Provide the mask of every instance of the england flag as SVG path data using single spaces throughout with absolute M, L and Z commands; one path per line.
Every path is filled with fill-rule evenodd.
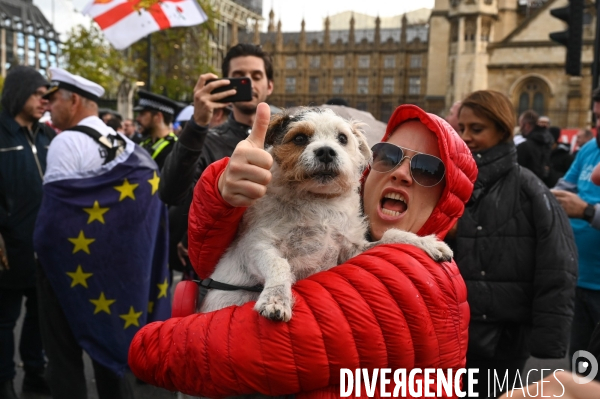
M 149 34 L 159 30 L 182 26 L 192 26 L 200 24 L 207 20 L 206 14 L 195 0 L 94 0 L 84 8 L 83 13 L 93 18 L 103 31 L 107 40 L 118 50 L 124 49 Z

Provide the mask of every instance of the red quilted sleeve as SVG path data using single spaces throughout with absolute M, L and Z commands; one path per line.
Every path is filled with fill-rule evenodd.
M 219 192 L 217 184 L 220 176 L 229 162 L 229 158 L 224 158 L 208 166 L 203 173 L 195 188 L 188 221 L 188 244 L 190 260 L 197 274 L 202 278 L 209 278 L 219 260 L 234 238 L 237 231 L 237 227 L 246 209 L 245 207 L 233 207 L 223 200 Z
M 214 312 L 148 324 L 136 334 L 130 348 L 129 363 L 132 370 L 139 378 L 151 384 L 192 395 L 216 398 L 257 392 L 269 395 L 279 395 L 328 389 L 335 393 L 340 380 L 340 368 L 406 368 L 421 367 L 457 368 L 465 366 L 469 310 L 466 300 L 466 289 L 455 263 L 435 263 L 420 250 L 409 245 L 383 245 L 374 248 L 328 271 L 316 274 L 294 285 L 295 303 L 290 323 L 268 321 L 253 310 L 253 302 L 239 307 L 233 306 Z

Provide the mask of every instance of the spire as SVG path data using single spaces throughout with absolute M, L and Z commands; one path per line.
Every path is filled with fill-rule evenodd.
M 376 45 L 381 43 L 381 36 L 380 32 L 381 22 L 379 15 L 376 17 L 375 24 L 375 34 L 374 41 Z
M 275 30 L 274 17 L 274 12 L 272 7 L 271 10 L 269 14 L 269 21 L 268 28 L 268 32 L 272 32 Z
M 276 49 L 277 47 L 278 51 L 282 51 L 283 47 L 283 42 L 282 27 L 282 23 L 280 18 L 277 25 L 276 42 Z
M 354 13 L 352 13 L 350 21 L 350 29 L 349 34 L 348 41 L 350 45 L 354 45 L 355 41 L 355 24 Z
M 303 17 L 301 24 L 301 29 L 299 41 L 300 48 L 303 52 L 306 47 L 306 42 L 305 25 L 305 21 Z
M 231 41 L 230 46 L 234 46 L 239 43 L 238 42 L 238 29 L 237 14 L 235 14 L 232 20 L 231 27 Z
M 406 13 L 405 15 L 404 13 L 402 19 L 401 34 L 400 41 L 402 45 L 405 45 L 406 43 L 407 22 L 407 20 Z
M 259 45 L 260 45 L 260 35 L 259 26 L 259 22 L 256 18 L 254 21 L 254 39 L 253 37 L 254 44 Z
M 327 48 L 329 47 L 330 43 L 330 23 L 329 16 L 327 16 L 325 20 L 324 25 L 325 25 L 324 30 L 323 45 Z

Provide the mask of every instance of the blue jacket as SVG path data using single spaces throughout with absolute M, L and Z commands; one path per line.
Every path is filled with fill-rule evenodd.
M 27 128 L 21 126 L 5 111 L 1 111 L 0 116 L 0 232 L 5 242 L 10 269 L 0 274 L 0 288 L 24 288 L 34 286 L 35 260 L 33 245 L 33 232 L 35 222 L 42 198 L 42 184 L 45 171 L 47 150 L 51 140 L 55 135 L 54 131 L 46 125 L 37 123 L 33 125 L 33 133 L 28 132 Z

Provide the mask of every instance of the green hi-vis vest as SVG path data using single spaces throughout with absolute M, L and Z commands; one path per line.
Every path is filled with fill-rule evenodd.
M 141 146 L 147 149 L 151 154 L 152 159 L 156 159 L 163 149 L 173 142 L 177 141 L 177 136 L 172 132 L 166 136 L 158 140 L 153 144 L 149 148 L 149 144 L 151 144 L 152 138 L 149 138 L 141 142 Z

